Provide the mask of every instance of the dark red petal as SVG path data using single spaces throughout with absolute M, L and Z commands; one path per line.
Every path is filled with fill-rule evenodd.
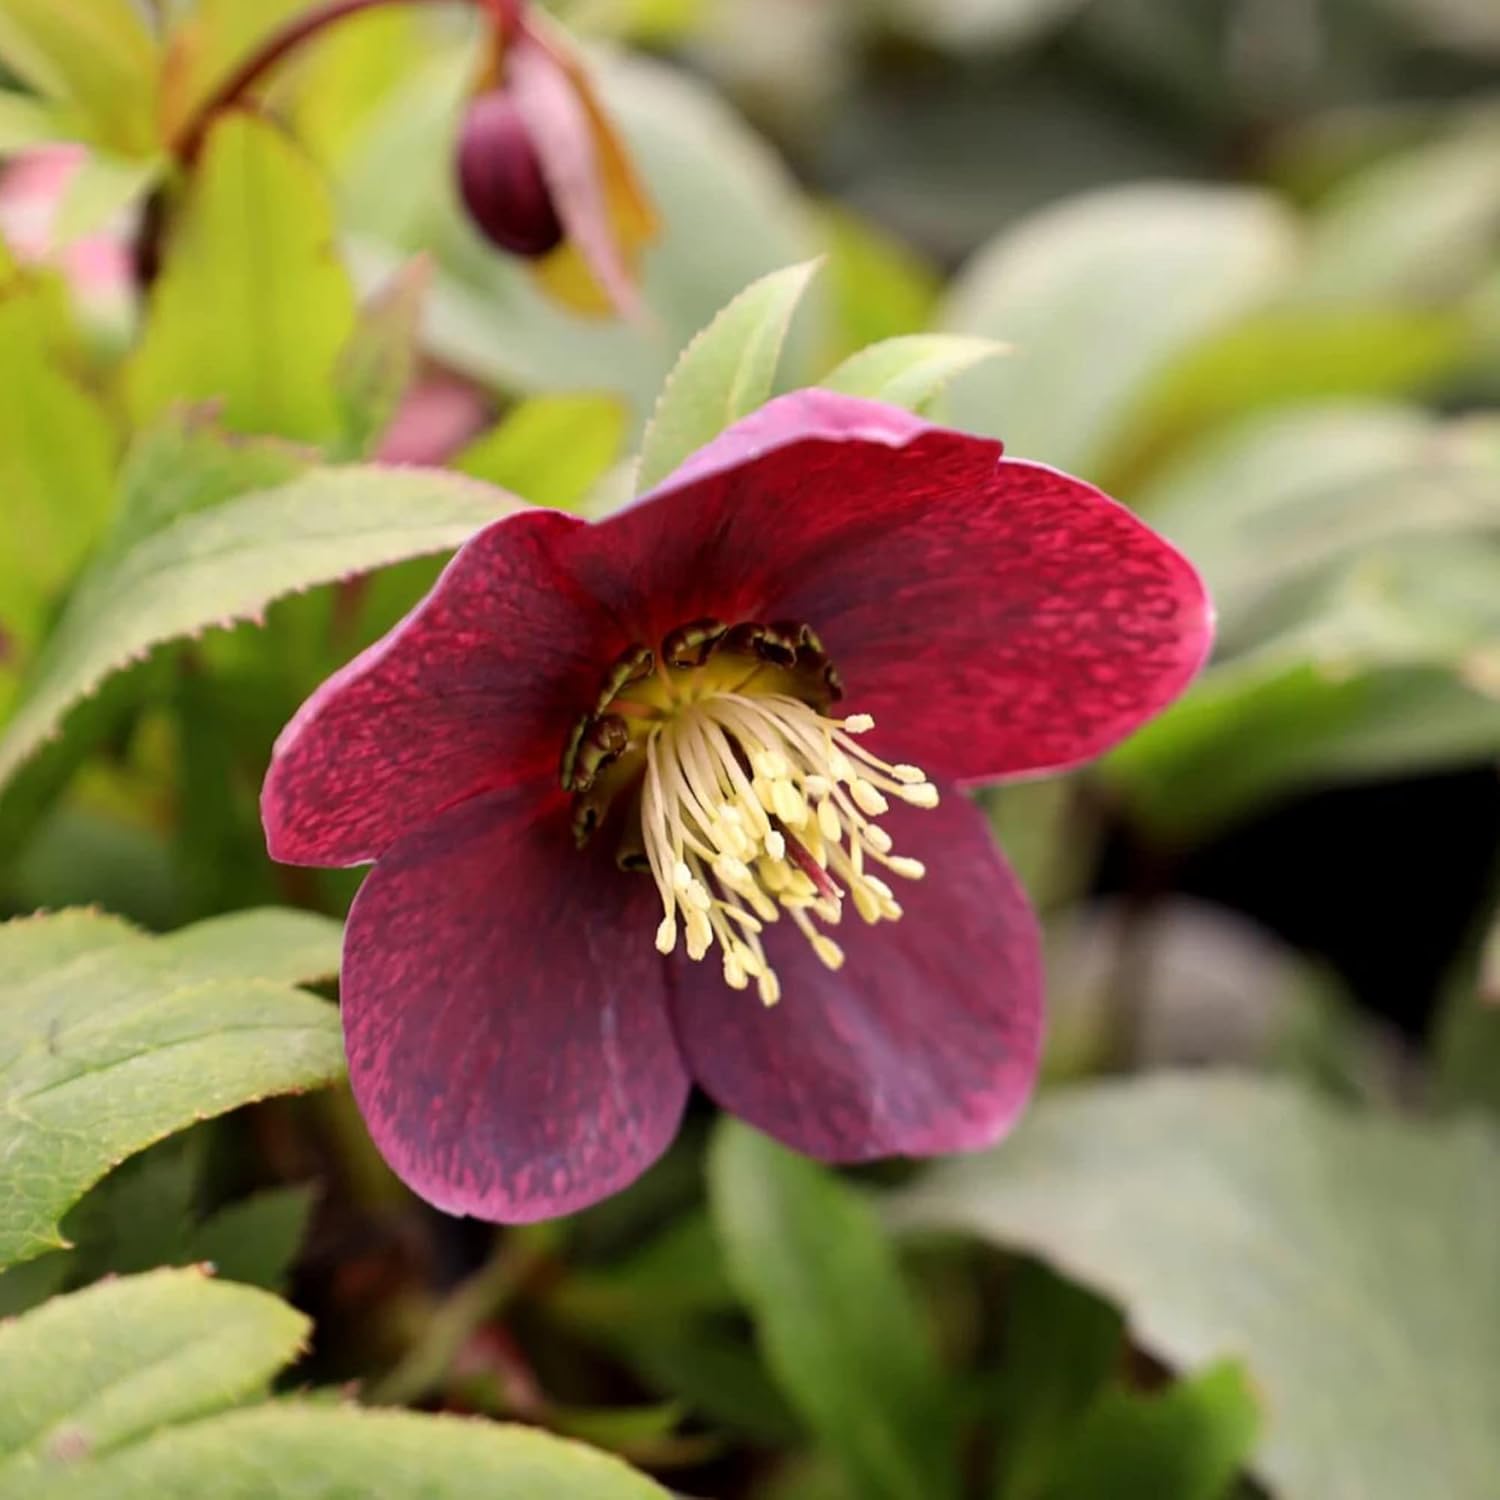
M 388 851 L 362 886 L 346 927 L 341 993 L 351 1084 L 373 1139 L 392 1168 L 419 1194 L 442 1209 L 502 1222 L 524 1222 L 571 1212 L 623 1188 L 662 1153 L 677 1129 L 689 1086 L 668 1019 L 663 962 L 652 945 L 659 912 L 650 880 L 616 870 L 608 849 L 574 850 L 568 833 L 568 807 L 554 787 L 529 786 L 479 798 L 447 812 Z
M 906 911 L 900 922 L 866 926 L 850 908 L 835 935 L 847 958 L 836 974 L 822 965 L 797 931 L 784 921 L 767 930 L 767 947 L 782 983 L 782 999 L 767 1009 L 755 995 L 727 990 L 713 955 L 701 963 L 674 961 L 672 1009 L 691 1073 L 721 1105 L 795 1149 L 829 1161 L 857 1161 L 892 1155 L 928 1155 L 987 1146 L 1009 1129 L 1029 1095 L 1038 1064 L 1042 1024 L 1042 976 L 1037 925 L 1023 892 L 991 838 L 984 816 L 957 791 L 949 791 L 935 811 L 896 808 L 885 820 L 899 851 L 925 860 L 929 871 L 922 881 L 891 880 Z
M 538 510 L 505 518 L 476 535 L 459 551 L 427 598 L 396 629 L 328 680 L 310 697 L 278 739 L 262 793 L 262 813 L 270 854 L 283 862 L 341 865 L 372 859 L 402 834 L 464 798 L 554 772 L 570 727 L 594 699 L 602 670 L 625 642 L 597 604 L 574 588 L 566 555 L 586 526 L 573 518 Z
M 875 715 L 886 746 L 938 776 L 973 781 L 1073 764 L 1099 754 L 1175 699 L 1201 665 L 1211 640 L 1211 613 L 1203 586 L 1188 562 L 1140 521 L 1091 486 L 1039 465 L 1001 458 L 998 443 L 935 427 L 880 403 L 804 390 L 773 402 L 697 454 L 652 495 L 601 525 L 583 567 L 588 587 L 633 612 L 643 637 L 694 616 L 801 619 L 817 628 L 848 686 L 847 706 Z
M 843 537 L 836 556 L 788 566 L 788 588 L 776 603 L 779 616 L 813 622 L 845 680 L 848 706 L 875 716 L 881 753 L 916 763 L 935 776 L 969 783 L 1062 768 L 1093 759 L 1175 701 L 1202 666 L 1212 642 L 1213 615 L 1206 589 L 1188 561 L 1132 514 L 1091 486 L 1043 465 L 1004 458 L 996 465 L 977 440 L 954 437 L 917 472 L 900 455 L 884 493 L 870 499 L 862 525 Z

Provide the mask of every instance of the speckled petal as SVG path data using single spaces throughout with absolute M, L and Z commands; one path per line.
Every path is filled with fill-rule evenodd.
M 484 795 L 441 815 L 383 855 L 354 902 L 346 931 L 341 993 L 351 1084 L 374 1141 L 395 1171 L 421 1196 L 449 1212 L 504 1222 L 525 1222 L 571 1212 L 625 1187 L 664 1150 L 676 1131 L 689 1086 L 667 1015 L 664 964 L 651 942 L 659 911 L 650 881 L 620 873 L 604 848 L 577 853 L 568 835 L 568 806 L 551 784 Z
M 575 518 L 537 510 L 508 517 L 483 530 L 460 550 L 426 599 L 393 631 L 321 685 L 278 738 L 262 793 L 262 814 L 270 854 L 283 862 L 342 866 L 372 859 L 399 837 L 464 798 L 555 772 L 570 726 L 593 702 L 604 667 L 625 641 L 595 600 L 575 588 L 566 555 L 590 530 Z
M 893 881 L 906 912 L 900 921 L 866 926 L 850 908 L 834 934 L 847 955 L 839 972 L 826 969 L 791 924 L 782 920 L 763 935 L 782 984 L 782 999 L 768 1009 L 750 992 L 725 988 L 717 962 L 674 960 L 672 1010 L 690 1071 L 722 1106 L 797 1150 L 829 1161 L 852 1162 L 894 1155 L 921 1156 L 976 1148 L 993 1142 L 1011 1126 L 1029 1095 L 1038 1064 L 1042 1021 L 1042 980 L 1038 930 L 1024 893 L 992 841 L 985 819 L 960 793 L 950 791 L 932 812 L 899 807 L 883 820 L 901 852 L 925 860 L 929 874 L 920 882 Z

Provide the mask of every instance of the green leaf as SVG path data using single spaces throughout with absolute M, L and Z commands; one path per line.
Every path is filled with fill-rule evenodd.
M 53 604 L 103 530 L 112 502 L 116 436 L 103 405 L 72 375 L 65 331 L 54 320 L 47 284 L 13 265 L 0 245 L 0 379 L 0 492 L 4 497 L 6 524 L 0 532 L 0 624 L 14 651 L 29 649 L 39 638 Z M 4 705 L 4 688 L 0 685 L 0 710 Z
M 1243 189 L 1154 185 L 1115 188 L 1072 199 L 1008 230 L 964 268 L 951 292 L 941 321 L 951 330 L 1011 342 L 1016 350 L 1006 361 L 991 361 L 955 381 L 947 400 L 956 425 L 1002 438 L 1011 452 L 1093 476 L 1107 466 L 1114 448 L 1129 438 L 1132 418 L 1155 380 L 1189 349 L 1233 323 L 1265 297 L 1292 263 L 1293 227 L 1274 199 Z
M 1325 398 L 1398 396 L 1422 390 L 1453 369 L 1466 351 L 1469 337 L 1464 319 L 1455 312 L 1370 306 L 1294 308 L 1280 307 L 1262 312 L 1189 349 L 1156 384 L 1137 419 L 1140 451 L 1146 456 L 1186 433 L 1208 428 L 1213 423 L 1244 416 L 1257 408 Z
M 51 232 L 54 244 L 65 245 L 85 236 L 106 232 L 117 232 L 114 222 L 131 206 L 138 203 L 163 176 L 167 165 L 165 157 L 154 155 L 132 160 L 92 151 L 83 158 L 69 180 L 54 219 Z
M 857 1193 L 824 1169 L 726 1117 L 717 1128 L 709 1154 L 710 1205 L 732 1279 L 751 1310 L 764 1359 L 795 1406 L 844 1465 L 862 1496 L 936 1500 L 957 1493 L 951 1404 L 935 1358 L 892 1253 L 870 1208 Z
M 303 984 L 334 977 L 338 973 L 342 938 L 341 924 L 323 915 L 281 907 L 240 911 L 202 921 L 157 940 L 158 948 L 202 977 L 228 980 L 253 979 L 286 984 Z
M 1032 1261 L 1018 1265 L 1008 1285 L 1005 1354 L 997 1391 L 999 1464 L 994 1500 L 1037 1500 L 1075 1437 L 1079 1422 L 1120 1368 L 1124 1350 L 1122 1317 L 1112 1306 Z
M 623 451 L 626 415 L 617 399 L 593 395 L 539 396 L 516 404 L 502 421 L 456 456 L 452 467 L 509 491 L 533 503 L 564 509 L 576 509 Z
M 481 526 L 514 509 L 516 501 L 473 480 L 440 471 L 357 467 L 315 470 L 275 489 L 237 497 L 207 511 L 188 515 L 90 570 L 38 661 L 26 695 L 0 740 L 0 783 L 56 728 L 68 708 L 93 690 L 107 676 L 161 642 L 254 616 L 270 601 L 285 594 L 410 557 L 454 548 Z
M 7 154 L 68 138 L 67 111 L 36 96 L 7 89 L 0 89 L 0 153 Z
M 1495 224 L 1500 221 L 1500 176 L 1494 169 L 1500 130 L 1494 119 L 1477 113 L 1472 125 L 1443 140 L 1421 146 L 1365 169 L 1338 188 L 1313 217 L 1305 262 L 1287 293 L 1305 306 L 1398 299 L 1441 303 L 1468 293 L 1493 263 Z
M 532 1429 L 463 1418 L 341 1408 L 289 1401 L 224 1414 L 211 1420 L 170 1428 L 81 1469 L 45 1494 L 45 1500 L 200 1500 L 209 1493 L 217 1500 L 351 1500 L 355 1496 L 378 1495 L 383 1500 L 470 1500 L 479 1495 L 530 1500 L 667 1500 L 667 1492 L 620 1461 L 578 1443 Z M 26 1500 L 44 1500 L 40 1490 Z
M 83 125 L 93 143 L 122 154 L 143 154 L 155 144 L 154 97 L 158 65 L 157 48 L 140 11 L 130 0 L 6 0 L 0 8 L 0 61 L 51 101 L 68 107 Z
M 1251 1453 L 1260 1420 L 1254 1392 L 1237 1365 L 1223 1364 L 1158 1396 L 1112 1391 L 1101 1400 L 1071 1440 L 1058 1481 L 1046 1490 L 1046 1500 L 1222 1500 Z
M 218 961 L 185 956 L 117 921 L 81 911 L 15 920 L 0 927 L 0 1158 L 6 1162 L 8 1194 L 0 1205 L 0 1265 L 62 1245 L 56 1219 L 115 1163 L 175 1130 L 267 1095 L 321 1085 L 340 1075 L 343 1056 L 335 1008 L 274 980 L 256 977 L 224 978 Z
M 312 1187 L 299 1185 L 264 1190 L 220 1209 L 199 1225 L 188 1241 L 186 1259 L 211 1264 L 223 1279 L 280 1292 L 305 1236 L 315 1197 Z
M 353 289 L 335 250 L 333 210 L 319 172 L 275 125 L 254 116 L 237 112 L 224 118 L 212 129 L 175 221 L 165 266 L 153 289 L 144 339 L 127 372 L 127 394 L 137 423 L 147 421 L 177 401 L 222 401 L 224 422 L 236 431 L 324 442 L 339 431 L 340 411 L 334 383 L 335 366 L 355 324 Z
M 424 256 L 406 264 L 360 313 L 357 324 L 333 371 L 342 418 L 342 432 L 334 454 L 335 458 L 356 459 L 371 455 L 397 410 L 415 372 L 422 310 L 431 279 L 431 264 Z
M 51 1301 L 0 1328 L 0 1490 L 7 1494 L 49 1494 L 48 1485 L 62 1485 L 80 1460 L 95 1460 L 169 1422 L 189 1421 L 223 1409 L 264 1388 L 275 1371 L 298 1353 L 310 1326 L 306 1317 L 261 1291 L 212 1281 L 196 1270 L 165 1270 L 97 1285 Z
M 918 334 L 884 340 L 849 357 L 819 383 L 823 388 L 886 402 L 917 412 L 925 411 L 958 375 L 987 359 L 1009 352 L 1006 346 L 987 339 L 947 334 Z
M 937 1166 L 890 1203 L 897 1224 L 960 1230 L 1044 1257 L 1124 1306 L 1136 1339 L 1165 1360 L 1193 1370 L 1228 1355 L 1243 1360 L 1267 1413 L 1258 1470 L 1284 1500 L 1324 1500 L 1337 1493 L 1381 1500 L 1440 1494 L 1447 1500 L 1488 1500 L 1500 1463 L 1500 1203 L 1492 1189 L 1500 1169 L 1500 1141 L 1475 1122 L 1440 1126 L 1356 1113 L 1275 1082 L 1200 1073 L 1081 1088 L 1044 1098 L 1004 1148 Z
M 637 486 L 640 493 L 655 487 L 685 460 L 736 421 L 761 406 L 770 395 L 791 319 L 820 262 L 810 261 L 773 272 L 746 287 L 687 345 L 665 383 L 642 441 Z

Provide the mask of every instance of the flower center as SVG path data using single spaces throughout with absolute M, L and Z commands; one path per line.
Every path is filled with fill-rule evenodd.
M 918 767 L 882 762 L 856 741 L 874 725 L 869 715 L 832 716 L 830 709 L 842 695 L 841 681 L 809 627 L 696 620 L 669 633 L 658 652 L 639 645 L 623 653 L 607 674 L 594 710 L 580 719 L 563 754 L 562 783 L 574 796 L 573 834 L 581 846 L 618 817 L 621 867 L 650 872 L 664 908 L 655 946 L 666 955 L 682 938 L 689 958 L 699 962 L 717 945 L 728 986 L 743 990 L 754 980 L 764 1004 L 775 1004 L 782 990 L 760 940 L 766 926 L 785 917 L 799 929 L 825 966 L 840 968 L 844 951 L 815 922 L 837 926 L 847 897 L 865 923 L 899 919 L 902 909 L 881 871 L 916 880 L 926 872 L 919 861 L 894 853 L 890 836 L 877 822 L 893 796 L 923 809 L 937 805 L 938 791 Z

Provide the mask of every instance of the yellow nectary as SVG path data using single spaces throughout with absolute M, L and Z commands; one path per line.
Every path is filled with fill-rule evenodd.
M 669 666 L 671 637 L 661 655 L 639 649 L 626 655 L 607 683 L 611 695 L 575 734 L 563 775 L 577 794 L 576 832 L 587 839 L 611 804 L 625 802 L 621 863 L 648 868 L 661 894 L 663 916 L 655 938 L 660 952 L 671 953 L 682 933 L 689 958 L 701 961 L 717 941 L 728 985 L 743 990 L 753 978 L 764 1003 L 775 1004 L 781 988 L 760 941 L 765 925 L 787 915 L 830 969 L 843 964 L 842 948 L 813 923 L 838 924 L 846 895 L 865 922 L 899 919 L 902 909 L 879 869 L 913 880 L 925 873 L 921 862 L 893 853 L 890 835 L 877 824 L 891 795 L 918 807 L 936 806 L 938 793 L 919 768 L 882 762 L 854 739 L 874 726 L 869 715 L 829 716 L 830 683 L 837 682 L 808 631 L 809 646 L 767 659 L 784 632 L 760 651 L 702 649 L 695 665 Z

